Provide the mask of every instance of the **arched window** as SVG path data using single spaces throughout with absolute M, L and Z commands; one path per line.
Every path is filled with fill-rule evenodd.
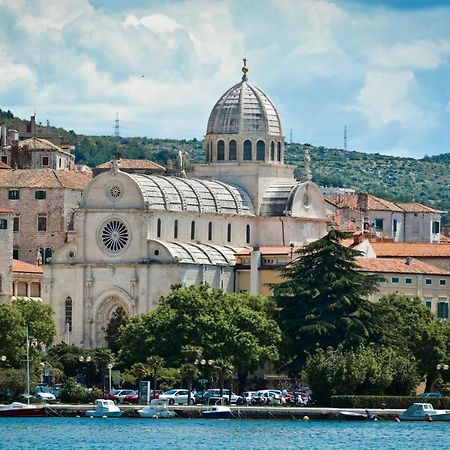
M 271 161 L 274 161 L 275 159 L 275 144 L 273 140 L 271 143 L 271 148 L 270 157 Z
M 73 303 L 71 298 L 67 296 L 65 303 L 65 317 L 66 329 L 70 332 L 72 332 L 72 311 Z
M 208 227 L 208 240 L 211 241 L 212 239 L 213 231 L 213 227 L 212 222 L 209 222 Z
M 160 217 L 157 221 L 157 237 L 160 238 L 161 236 L 161 221 Z
M 191 240 L 194 240 L 195 238 L 195 221 L 192 221 L 191 224 Z
M 245 140 L 243 146 L 243 160 L 252 160 L 252 142 L 249 140 Z
M 43 262 L 44 264 L 48 264 L 51 263 L 51 262 L 53 251 L 51 248 L 46 248 L 45 251 L 45 256 Z
M 227 242 L 231 242 L 232 238 L 232 228 L 231 224 L 228 224 L 227 231 Z
M 229 159 L 230 161 L 238 159 L 237 158 L 237 147 L 236 142 L 235 140 L 231 140 L 229 143 Z
M 278 142 L 277 145 L 277 160 L 280 161 L 281 161 L 281 142 Z
M 175 220 L 174 223 L 174 238 L 177 239 L 178 237 L 178 220 Z
M 205 161 L 208 162 L 209 162 L 209 142 L 206 146 L 205 157 Z
M 224 140 L 219 140 L 217 143 L 217 159 L 218 161 L 222 161 L 224 160 L 225 150 Z
M 265 142 L 261 140 L 260 139 L 257 143 L 257 160 L 260 161 L 264 161 L 265 159 Z
M 251 240 L 250 227 L 250 225 L 247 225 L 246 228 L 246 243 L 249 244 Z

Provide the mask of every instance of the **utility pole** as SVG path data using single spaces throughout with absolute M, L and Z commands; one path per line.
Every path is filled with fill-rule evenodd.
M 345 124 L 344 129 L 344 150 L 347 150 L 347 127 Z
M 294 143 L 293 142 L 293 131 L 291 127 L 290 132 L 290 144 Z
M 115 125 L 115 129 L 114 136 L 115 138 L 119 138 L 120 136 L 120 128 L 118 112 L 116 114 Z

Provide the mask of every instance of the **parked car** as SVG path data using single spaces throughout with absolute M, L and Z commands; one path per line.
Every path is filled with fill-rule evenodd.
M 160 398 L 158 399 L 164 400 L 168 400 L 169 405 L 180 404 L 178 405 L 187 404 L 189 391 L 185 389 L 172 389 L 167 391 L 166 391 L 158 397 Z
M 139 395 L 136 391 L 135 393 L 131 393 L 129 394 L 125 397 L 123 402 L 125 403 L 138 404 L 139 402 Z M 154 399 L 158 399 L 162 391 L 158 390 L 155 391 L 151 390 L 149 398 L 150 400 Z
M 239 400 L 238 399 L 237 404 L 244 404 L 251 405 L 252 403 L 252 398 L 256 395 L 257 391 L 245 391 L 240 394 L 241 400 Z
M 211 404 L 218 400 L 222 399 L 224 404 L 230 404 L 230 393 L 229 389 L 223 389 L 221 397 L 220 394 L 220 389 L 209 389 L 203 393 L 202 392 L 195 394 L 194 399 L 194 404 Z M 232 391 L 231 396 L 231 404 L 242 403 L 242 398 L 234 393 Z
M 123 403 L 126 396 L 130 394 L 136 394 L 136 391 L 129 389 L 113 389 L 110 393 L 104 396 L 104 399 L 108 400 L 112 400 L 115 403 Z
M 50 403 L 51 402 L 56 402 L 56 396 L 52 393 L 51 393 L 49 388 L 48 385 L 44 384 L 38 384 L 36 387 L 35 393 L 34 394 L 37 399 L 46 402 Z
M 281 404 L 282 402 L 281 395 L 281 391 L 275 390 L 260 390 L 253 396 L 252 400 L 252 404 L 259 405 L 264 405 Z

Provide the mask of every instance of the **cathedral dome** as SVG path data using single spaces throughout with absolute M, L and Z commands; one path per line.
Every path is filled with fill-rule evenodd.
M 274 105 L 266 93 L 256 86 L 247 81 L 246 71 L 241 82 L 232 87 L 223 94 L 214 106 L 209 118 L 207 128 L 207 135 L 217 134 L 258 135 L 282 136 L 282 131 L 281 122 L 277 111 Z

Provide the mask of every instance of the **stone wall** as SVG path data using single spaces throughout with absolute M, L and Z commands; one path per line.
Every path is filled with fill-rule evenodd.
M 0 220 L 6 220 L 6 229 L 0 229 L 0 303 L 8 302 L 11 299 L 13 286 L 12 271 L 12 248 L 13 250 L 12 214 L 8 213 L 0 213 Z

